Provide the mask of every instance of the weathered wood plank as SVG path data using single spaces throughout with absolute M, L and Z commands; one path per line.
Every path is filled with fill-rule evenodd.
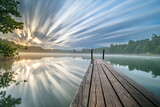
M 122 105 L 119 99 L 118 98 L 118 97 L 115 92 L 113 88 L 109 82 L 109 81 L 103 71 L 100 64 L 99 66 L 98 64 L 98 68 L 101 84 L 102 82 L 102 87 L 105 99 L 106 105 L 110 107 L 122 107 Z
M 110 81 L 110 83 L 111 83 L 113 87 L 120 99 L 124 106 L 129 107 L 138 107 L 139 105 L 132 97 L 125 89 L 119 82 L 110 72 L 103 64 L 102 67 L 107 77 Z
M 98 80 L 100 80 L 98 75 L 97 66 L 96 59 L 94 62 L 93 72 L 92 81 L 90 94 L 89 103 L 89 107 L 105 107 L 105 104 L 102 91 L 100 81 Z
M 155 105 L 155 106 L 160 107 L 160 99 L 154 95 L 146 89 L 130 78 L 121 72 L 119 71 L 110 64 L 105 61 L 102 61 L 107 65 L 105 66 L 109 67 L 110 71 L 114 71 L 113 72 L 115 71 L 116 72 L 124 79 L 137 90 L 144 96 L 150 101 L 148 102 L 150 102 Z M 141 100 L 143 100 L 142 98 Z
M 152 107 L 156 105 L 152 104 L 152 102 L 151 102 L 144 96 L 131 85 L 127 82 L 129 81 L 126 81 L 123 77 L 122 79 L 121 75 L 119 75 L 113 68 L 112 70 L 113 66 L 111 69 L 111 67 L 106 65 L 105 63 L 101 61 L 102 64 L 105 64 L 105 67 L 109 69 L 110 71 L 117 79 L 121 84 L 124 88 L 125 86 L 125 88 L 134 98 L 141 106 L 148 107 Z
M 97 107 L 95 106 L 102 107 L 108 106 L 111 107 L 123 107 L 121 106 L 130 107 L 136 107 L 140 106 L 147 107 L 152 107 L 156 106 L 160 107 L 160 100 L 151 93 L 144 88 L 140 85 L 122 73 L 117 70 L 110 64 L 102 60 L 92 60 L 92 62 L 88 69 L 78 90 L 71 104 L 71 107 L 88 107 L 86 106 L 93 107 Z
M 74 98 L 72 102 L 71 107 L 83 107 L 81 106 L 86 107 L 87 107 L 89 95 L 89 91 L 90 87 L 91 79 L 92 72 L 93 64 L 90 64 L 90 65 L 86 73 L 80 86 L 77 92 L 75 97 Z

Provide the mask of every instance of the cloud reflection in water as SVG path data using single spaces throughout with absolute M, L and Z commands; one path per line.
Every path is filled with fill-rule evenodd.
M 20 84 L 16 86 L 17 85 L 10 86 L 7 90 L 8 94 L 11 93 L 15 97 L 21 97 L 22 99 L 22 104 L 18 106 L 28 107 L 31 106 L 54 106 L 69 106 L 70 103 L 80 83 L 81 82 L 89 63 L 90 62 L 79 58 L 72 59 L 74 58 L 56 58 L 50 57 L 48 58 L 44 58 L 36 60 L 22 60 L 14 62 L 13 67 L 12 65 L 12 70 L 19 74 L 16 78 L 16 79 L 20 81 L 23 80 L 27 80 L 27 82 L 25 83 L 20 83 Z

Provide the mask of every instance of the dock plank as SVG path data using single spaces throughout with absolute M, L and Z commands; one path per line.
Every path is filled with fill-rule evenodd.
M 119 99 L 118 98 L 118 97 L 115 92 L 113 88 L 109 82 L 109 81 L 103 71 L 100 65 L 98 65 L 98 69 L 100 77 L 101 83 L 102 83 L 102 87 L 105 99 L 106 105 L 110 107 L 122 107 L 122 105 Z
M 105 104 L 102 91 L 101 84 L 100 83 L 98 74 L 97 69 L 97 64 L 95 59 L 94 63 L 93 72 L 92 80 L 91 89 L 89 103 L 89 107 L 105 107 Z
M 137 90 L 144 96 L 150 101 L 148 102 L 150 102 L 154 105 L 158 107 L 160 107 L 160 99 L 157 97 L 152 93 L 136 82 L 121 72 L 119 71 L 110 64 L 105 61 L 103 61 L 110 70 L 110 71 L 115 72 L 118 74 L 124 79 Z
M 93 64 L 89 64 L 91 65 L 89 66 L 87 71 L 80 86 L 80 87 L 77 92 L 76 95 L 73 100 L 71 105 L 73 106 L 71 107 L 83 107 L 81 106 L 86 107 L 87 107 L 89 94 L 90 85 L 92 72 Z
M 118 95 L 120 99 L 124 106 L 129 107 L 138 107 L 139 105 L 132 97 L 125 89 L 118 81 L 116 78 L 115 80 L 115 78 L 110 72 L 104 65 L 102 65 L 103 71 L 104 69 L 106 76 L 107 74 L 107 77 L 110 81 L 112 85 L 114 88 L 114 89 Z
M 70 106 L 73 107 L 108 107 L 140 107 L 160 107 L 160 100 L 150 92 L 130 78 L 125 75 L 116 69 L 110 64 L 103 60 L 99 59 L 96 59 L 92 60 L 90 65 L 86 73 L 78 90 Z
M 122 75 L 120 75 L 113 69 L 109 66 L 106 66 L 106 64 L 102 61 L 102 65 L 104 63 L 105 65 L 105 66 L 115 77 L 115 79 L 116 77 L 119 82 L 120 84 L 121 82 L 121 84 L 134 98 L 141 106 L 150 107 L 156 106 L 152 103 L 153 102 L 151 102 L 142 94 L 137 90 L 134 88 L 136 87 L 134 87 L 130 84 L 129 83 L 129 82 L 125 80 L 125 79 L 120 76 Z

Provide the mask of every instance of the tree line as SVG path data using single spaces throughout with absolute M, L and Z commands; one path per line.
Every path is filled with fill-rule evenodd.
M 136 41 L 131 40 L 127 43 L 129 44 L 121 44 L 117 45 L 111 44 L 107 51 L 109 52 L 107 53 L 116 54 L 149 54 L 147 53 L 152 54 L 160 54 L 160 36 L 158 36 L 155 34 L 154 33 L 151 39 L 138 40 Z
M 103 49 L 105 49 L 105 53 L 110 54 L 160 54 L 160 36 L 158 36 L 155 34 L 153 34 L 151 39 L 137 40 L 138 41 L 128 40 L 130 41 L 126 44 L 111 44 L 110 47 L 102 47 L 93 49 L 94 54 L 95 53 L 99 53 L 102 54 Z M 72 52 L 73 53 L 90 53 L 90 50 L 92 49 L 83 49 L 78 51 L 78 50 L 73 49 Z

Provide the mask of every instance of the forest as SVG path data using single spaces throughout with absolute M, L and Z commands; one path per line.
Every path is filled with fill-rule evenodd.
M 151 39 L 137 40 L 138 41 L 128 40 L 130 41 L 126 44 L 111 44 L 110 47 L 105 47 L 97 48 L 93 49 L 94 54 L 95 53 L 99 53 L 101 54 L 103 50 L 104 49 L 105 49 L 105 53 L 108 54 L 160 54 L 160 36 L 158 36 L 155 34 L 153 34 Z M 72 52 L 75 53 L 90 53 L 90 50 L 92 49 L 83 49 L 79 51 L 73 49 Z
M 158 36 L 155 34 L 154 33 L 151 39 L 138 40 L 136 41 L 131 40 L 126 44 L 111 44 L 110 47 L 102 47 L 93 49 L 94 54 L 95 53 L 99 53 L 101 54 L 103 49 L 105 49 L 105 53 L 108 54 L 160 54 L 160 36 Z M 9 56 L 7 57 L 14 55 L 17 49 L 18 52 L 34 52 L 51 53 L 90 53 L 90 50 L 92 49 L 87 49 L 75 50 L 77 49 L 69 50 L 51 49 L 44 49 L 40 47 L 32 46 L 25 46 L 17 45 L 13 42 L 8 42 L 10 41 L 0 39 L 0 54 L 2 55 Z M 5 50 L 2 48 L 6 48 Z M 6 46 L 1 46 L 4 45 Z M 8 49 L 10 50 L 7 50 Z M 4 54 L 5 53 L 7 54 Z
M 131 40 L 127 43 L 129 44 L 121 44 L 117 45 L 111 44 L 109 48 L 108 49 L 108 53 L 115 54 L 149 54 L 147 53 L 152 54 L 160 54 L 160 36 L 158 36 L 155 34 L 154 33 L 151 39 L 138 40 L 136 41 Z

